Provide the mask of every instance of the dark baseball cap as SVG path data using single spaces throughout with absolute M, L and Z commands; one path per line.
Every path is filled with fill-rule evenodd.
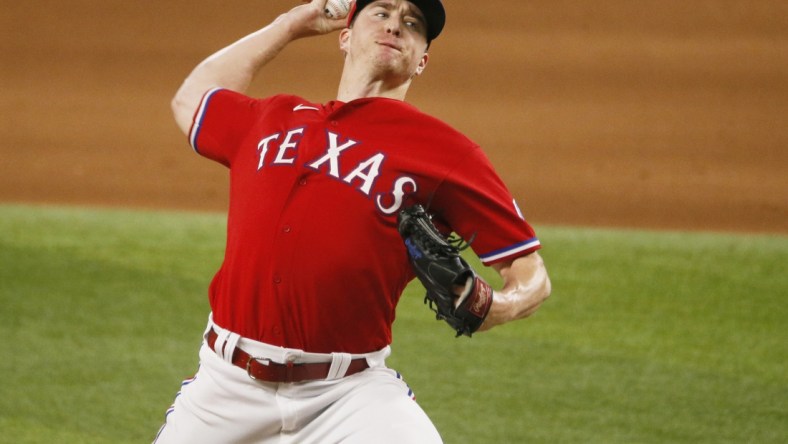
M 407 0 L 419 8 L 424 15 L 427 23 L 427 40 L 429 42 L 438 37 L 444 27 L 446 18 L 444 8 L 440 0 Z M 348 18 L 348 27 L 353 23 L 356 12 L 361 10 L 368 5 L 377 0 L 357 0 L 352 3 Z

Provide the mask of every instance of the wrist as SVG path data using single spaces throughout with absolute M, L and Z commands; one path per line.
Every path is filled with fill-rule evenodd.
M 489 311 L 485 320 L 479 330 L 482 331 L 488 330 L 496 326 L 504 324 L 514 319 L 510 307 L 507 306 L 506 297 L 501 291 L 492 291 L 492 299 Z

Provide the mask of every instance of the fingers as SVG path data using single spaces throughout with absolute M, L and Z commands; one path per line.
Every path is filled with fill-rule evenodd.
M 325 8 L 328 0 L 313 0 L 311 1 L 303 1 L 303 4 L 294 8 L 288 13 L 294 21 L 297 35 L 301 37 L 324 34 L 339 30 L 344 28 L 346 24 L 346 18 L 330 18 L 325 15 Z

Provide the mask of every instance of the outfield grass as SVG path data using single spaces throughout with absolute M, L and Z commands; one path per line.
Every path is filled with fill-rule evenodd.
M 538 227 L 554 288 L 553 296 L 534 318 L 470 338 L 455 339 L 447 326 L 433 320 L 421 301 L 421 289 L 411 284 L 399 307 L 391 366 L 402 372 L 448 443 L 782 443 L 788 441 L 788 356 L 785 296 L 788 292 L 788 237 L 700 234 Z M 0 443 L 149 443 L 182 380 L 195 371 L 198 345 L 208 312 L 206 288 L 223 255 L 224 219 L 222 215 L 0 206 Z

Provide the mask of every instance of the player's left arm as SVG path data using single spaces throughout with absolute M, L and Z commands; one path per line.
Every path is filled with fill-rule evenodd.
M 495 326 L 527 317 L 534 313 L 549 296 L 551 292 L 551 283 L 543 259 L 536 251 L 525 256 L 491 265 L 499 273 L 503 280 L 502 288 L 493 292 L 493 301 L 487 316 L 479 331 L 488 330 Z

